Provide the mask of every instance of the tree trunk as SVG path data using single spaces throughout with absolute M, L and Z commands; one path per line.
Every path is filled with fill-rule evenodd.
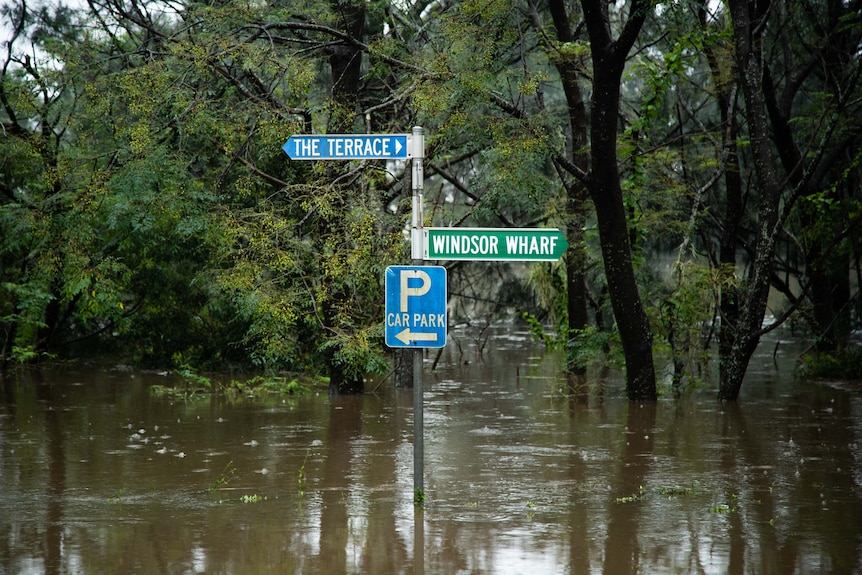
M 361 74 L 362 51 L 354 45 L 344 42 L 332 45 L 329 59 L 332 77 L 332 83 L 329 116 L 327 126 L 327 133 L 352 133 L 354 121 L 356 117 Z M 365 18 L 365 2 L 352 0 L 329 0 L 333 10 L 339 17 L 338 22 L 341 29 L 351 37 L 359 40 L 363 39 Z M 341 394 L 362 393 L 364 389 L 363 374 L 349 374 L 330 356 L 329 361 L 330 383 L 329 394 Z M 329 304 L 323 306 L 325 322 L 330 325 L 334 324 L 337 307 L 336 302 L 349 299 L 349 295 L 339 290 L 328 295 L 333 301 Z M 348 209 L 345 203 L 336 212 Z
M 403 388 L 414 388 L 414 355 L 423 353 L 423 349 L 416 349 L 404 348 L 394 350 L 393 355 L 395 366 L 395 379 L 396 387 Z
M 638 290 L 634 273 L 628 225 L 619 175 L 616 149 L 621 77 L 628 54 L 644 22 L 649 5 L 636 0 L 631 3 L 630 14 L 618 39 L 611 40 L 608 13 L 608 3 L 600 0 L 581 0 L 590 41 L 593 69 L 593 90 L 591 100 L 591 171 L 588 181 L 588 191 L 595 205 L 605 272 L 612 307 L 621 338 L 626 366 L 626 388 L 629 399 L 655 399 L 657 395 L 652 350 L 652 333 Z
M 587 327 L 586 264 L 586 250 L 584 228 L 586 218 L 585 205 L 587 194 L 583 181 L 578 181 L 566 186 L 568 206 L 566 235 L 569 246 L 566 255 L 568 341 L 577 337 L 577 333 Z M 570 161 L 585 174 L 589 170 L 589 157 L 585 151 L 588 143 L 587 134 L 586 109 L 579 81 L 582 72 L 579 60 L 574 57 L 564 59 L 555 60 L 568 106 L 568 117 L 571 140 Z M 557 33 L 557 39 L 562 43 L 575 41 L 564 0 L 550 0 L 549 7 Z M 585 375 L 586 367 L 577 363 L 570 353 L 566 365 L 567 372 L 572 375 Z
M 329 371 L 330 382 L 329 383 L 329 395 L 346 394 L 358 394 L 364 392 L 364 382 L 362 377 L 358 375 L 354 375 L 348 376 L 338 364 L 334 362 L 330 362 Z
M 763 69 L 761 65 L 762 45 L 760 34 L 765 27 L 762 21 L 766 14 L 750 14 L 749 9 L 755 7 L 746 0 L 730 0 L 729 4 L 732 22 L 737 73 L 744 92 L 753 159 L 760 195 L 757 216 L 757 233 L 753 259 L 742 293 L 744 297 L 738 322 L 734 325 L 728 357 L 720 362 L 720 378 L 718 398 L 722 400 L 737 400 L 750 358 L 759 343 L 774 263 L 775 248 L 778 229 L 780 190 L 775 172 L 768 125 L 766 105 L 762 85 Z
M 728 74 L 724 67 L 728 65 L 718 53 L 719 47 L 708 42 L 705 49 L 716 91 L 716 96 L 722 124 L 725 128 L 722 132 L 722 149 L 724 160 L 725 203 L 721 223 L 721 233 L 718 258 L 721 287 L 719 298 L 719 363 L 722 367 L 729 361 L 736 328 L 740 319 L 739 285 L 736 278 L 737 264 L 737 250 L 740 242 L 739 233 L 744 213 L 744 208 L 738 146 L 739 130 L 736 98 L 737 84 L 732 74 Z M 697 7 L 697 18 L 702 29 L 706 32 L 708 11 L 706 0 Z
M 362 51 L 354 45 L 344 42 L 332 45 L 329 58 L 332 80 L 329 116 L 327 128 L 329 133 L 352 133 L 357 111 L 358 95 L 361 73 Z M 360 40 L 364 37 L 365 9 L 366 2 L 354 0 L 329 0 L 333 10 L 339 17 L 339 27 L 352 38 Z

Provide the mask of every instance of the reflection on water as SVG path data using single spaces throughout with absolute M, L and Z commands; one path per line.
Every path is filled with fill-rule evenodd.
M 217 397 L 185 402 L 150 397 L 148 386 L 167 383 L 163 376 L 82 369 L 6 374 L 0 390 L 0 573 L 9 575 L 170 573 L 277 574 L 525 573 L 539 574 L 706 573 L 757 574 L 862 573 L 862 450 L 862 397 L 858 393 L 796 382 L 792 377 L 793 343 L 782 343 L 777 364 L 769 353 L 756 359 L 738 405 L 715 403 L 711 389 L 692 399 L 631 404 L 622 397 L 619 377 L 591 383 L 585 397 L 566 398 L 556 358 L 532 346 L 525 334 L 500 333 L 487 345 L 484 357 L 459 355 L 457 346 L 448 346 L 425 380 L 425 508 L 416 510 L 412 503 L 412 391 L 381 386 L 377 393 L 356 397 L 317 396 L 228 401 Z

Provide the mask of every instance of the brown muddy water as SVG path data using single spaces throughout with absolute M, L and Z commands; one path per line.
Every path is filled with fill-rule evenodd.
M 152 396 L 148 387 L 176 381 L 169 376 L 76 368 L 6 374 L 0 396 L 0 574 L 227 574 L 622 574 L 637 573 L 822 574 L 862 573 L 862 393 L 833 386 L 798 382 L 791 372 L 801 344 L 783 341 L 773 362 L 775 339 L 762 345 L 736 406 L 716 403 L 712 388 L 680 401 L 666 398 L 653 404 L 630 403 L 622 397 L 619 377 L 592 381 L 588 395 L 573 401 L 560 392 L 559 358 L 530 344 L 527 334 L 502 329 L 488 344 L 484 358 L 457 356 L 457 345 L 447 346 L 434 374 L 429 356 L 425 378 L 425 506 L 413 505 L 412 392 L 384 383 L 373 393 L 355 397 L 301 396 L 227 400 L 220 396 L 181 402 Z

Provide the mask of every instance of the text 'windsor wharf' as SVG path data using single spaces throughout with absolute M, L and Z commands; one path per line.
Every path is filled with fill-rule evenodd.
M 502 258 L 522 256 L 551 256 L 556 254 L 558 237 L 551 235 L 519 234 L 507 234 L 502 237 L 488 234 L 438 234 L 431 237 L 431 252 L 437 254 L 498 256 Z

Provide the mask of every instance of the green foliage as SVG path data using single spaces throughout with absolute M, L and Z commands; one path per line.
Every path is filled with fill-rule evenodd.
M 318 59 L 296 57 L 264 36 L 257 42 L 240 30 L 261 15 L 245 6 L 227 4 L 217 7 L 191 6 L 185 16 L 198 24 L 175 32 L 169 18 L 149 23 L 167 32 L 149 59 L 141 59 L 131 23 L 120 18 L 104 44 L 89 38 L 66 63 L 89 89 L 81 94 L 64 146 L 51 150 L 67 172 L 49 171 L 53 158 L 21 137 L 4 142 L 4 156 L 32 169 L 15 175 L 32 189 L 40 183 L 44 206 L 21 194 L 22 201 L 0 203 L 0 223 L 4 230 L 2 290 L 9 295 L 0 311 L 10 343 L 5 344 L 4 359 L 15 349 L 14 360 L 36 356 L 44 332 L 77 338 L 93 333 L 142 362 L 164 365 L 179 356 L 186 378 L 197 378 L 189 366 L 214 366 L 227 361 L 247 362 L 264 368 L 323 369 L 333 358 L 352 371 L 385 369 L 379 341 L 364 334 L 374 332 L 380 306 L 372 305 L 384 266 L 405 251 L 375 225 L 380 208 L 373 195 L 356 195 L 326 184 L 322 194 L 318 178 L 306 179 L 306 167 L 291 165 L 280 148 L 291 128 L 300 130 L 299 118 L 285 109 L 314 107 L 312 86 L 320 81 Z M 36 77 L 22 73 L 10 108 L 21 114 L 40 109 L 40 102 L 23 100 Z M 54 326 L 44 319 L 45 310 L 59 303 L 65 323 Z M 295 14 L 272 10 L 265 17 L 280 27 Z M 339 25 L 327 8 L 315 14 L 323 25 Z M 7 274 L 19 260 L 25 263 L 22 274 Z M 327 4 L 308 3 L 309 15 Z M 327 340 L 332 329 L 340 331 L 335 343 Z M 4 94 L 12 87 L 4 75 Z M 251 94 L 267 85 L 270 91 Z
M 702 382 L 698 375 L 709 359 L 708 338 L 709 328 L 716 315 L 715 307 L 716 293 L 734 276 L 719 268 L 710 268 L 700 263 L 695 259 L 674 261 L 671 273 L 651 297 L 658 304 L 650 308 L 650 320 L 659 339 L 659 346 L 667 349 L 675 368 L 685 370 L 675 373 L 673 384 L 675 393 L 698 387 Z
M 355 380 L 389 370 L 381 333 L 383 270 L 411 257 L 403 233 L 409 210 L 409 166 L 399 162 L 291 162 L 280 148 L 289 135 L 346 126 L 357 131 L 402 133 L 415 124 L 426 127 L 426 225 L 523 227 L 583 225 L 585 273 L 597 324 L 568 337 L 566 265 L 495 265 L 484 263 L 453 266 L 449 291 L 459 295 L 457 320 L 485 322 L 515 308 L 548 346 L 564 346 L 576 365 L 588 365 L 609 354 L 617 365 L 620 343 L 601 293 L 600 242 L 589 202 L 575 202 L 569 193 L 580 183 L 561 163 L 576 156 L 569 109 L 555 63 L 572 64 L 584 93 L 591 91 L 591 47 L 584 35 L 556 41 L 546 6 L 529 13 L 508 1 L 465 0 L 426 8 L 375 1 L 350 4 L 361 11 L 364 37 L 345 40 L 348 11 L 328 1 L 305 0 L 280 7 L 233 2 L 151 6 L 146 0 L 133 20 L 120 4 L 76 10 L 60 7 L 24 13 L 26 26 L 6 47 L 9 65 L 3 68 L 0 153 L 0 363 L 36 360 L 59 353 L 75 356 L 93 351 L 121 353 L 140 363 L 179 368 L 193 387 L 204 387 L 196 371 L 233 364 L 306 374 L 338 373 Z M 718 265 L 716 247 L 728 227 L 739 226 L 738 246 L 753 247 L 759 189 L 747 190 L 743 216 L 726 223 L 723 134 L 737 110 L 715 96 L 737 89 L 729 18 L 721 8 L 702 26 L 694 26 L 691 4 L 653 5 L 662 17 L 648 20 L 623 79 L 618 165 L 637 276 L 657 339 L 694 383 L 695 364 L 709 353 L 703 334 L 724 286 L 744 287 L 733 270 Z M 781 247 L 788 275 L 802 280 L 821 268 L 842 275 L 858 246 L 860 153 L 802 152 L 802 163 L 827 156 L 835 165 L 804 169 L 817 180 L 803 190 L 787 190 L 788 205 L 799 198 L 784 226 L 795 240 Z M 828 141 L 821 127 L 835 117 L 834 137 L 847 150 L 858 149 L 859 99 L 850 84 L 842 109 L 834 89 L 852 68 L 839 46 L 852 46 L 858 32 L 851 15 L 837 14 L 834 39 L 799 43 L 792 38 L 817 37 L 809 14 L 790 6 L 785 21 L 799 36 L 769 39 L 803 61 L 828 62 L 829 74 L 809 78 L 793 102 L 791 124 L 798 142 Z M 358 78 L 332 78 L 334 48 L 356 50 Z M 746 171 L 753 165 L 745 126 L 734 137 Z M 655 271 L 667 253 L 679 254 L 670 275 Z M 29 6 L 7 4 L 3 13 L 13 17 Z M 337 102 L 339 82 L 355 82 Z
M 423 490 L 415 487 L 414 492 L 414 496 L 413 500 L 414 506 L 419 507 L 423 507 L 426 500 L 426 496 Z
M 225 466 L 223 470 L 210 486 L 208 491 L 213 492 L 221 488 L 227 486 L 233 478 L 237 470 L 233 463 L 232 459 Z
M 153 396 L 179 400 L 192 400 L 214 395 L 222 396 L 232 401 L 244 398 L 260 398 L 270 396 L 298 396 L 311 394 L 315 390 L 325 389 L 329 382 L 322 378 L 311 378 L 306 375 L 293 377 L 285 376 L 256 376 L 244 381 L 233 379 L 228 382 L 198 374 L 195 370 L 187 366 L 176 368 L 175 372 L 182 380 L 182 385 L 153 385 L 148 390 Z
M 547 332 L 545 327 L 536 316 L 524 310 L 520 310 L 520 317 L 527 325 L 531 334 L 538 340 L 544 343 L 552 345 L 556 342 L 556 338 L 549 334 Z
M 307 450 L 302 464 L 299 468 L 297 472 L 297 489 L 300 497 L 303 496 L 307 487 L 307 480 L 306 467 L 310 450 Z
M 632 503 L 638 501 L 642 500 L 644 497 L 644 489 L 642 485 L 640 485 L 636 494 L 620 497 L 615 498 L 615 503 L 620 504 Z
M 311 391 L 310 387 L 302 384 L 296 379 L 287 380 L 285 377 L 280 379 L 269 379 L 260 384 L 260 388 L 270 392 L 289 395 L 304 395 L 310 393 Z
M 619 332 L 615 329 L 611 331 L 601 330 L 594 326 L 589 326 L 581 330 L 574 330 L 574 336 L 565 344 L 570 364 L 582 367 L 598 364 L 607 364 L 619 367 L 624 366 L 624 361 L 621 344 L 619 338 Z
M 212 388 L 212 382 L 210 378 L 198 374 L 190 367 L 186 364 L 182 362 L 182 358 L 180 354 L 175 354 L 175 362 L 179 364 L 175 372 L 187 383 L 199 388 L 210 389 Z
M 811 354 L 804 357 L 798 369 L 801 377 L 813 379 L 829 379 L 858 380 L 862 379 L 862 350 L 850 347 L 832 354 L 828 353 Z

